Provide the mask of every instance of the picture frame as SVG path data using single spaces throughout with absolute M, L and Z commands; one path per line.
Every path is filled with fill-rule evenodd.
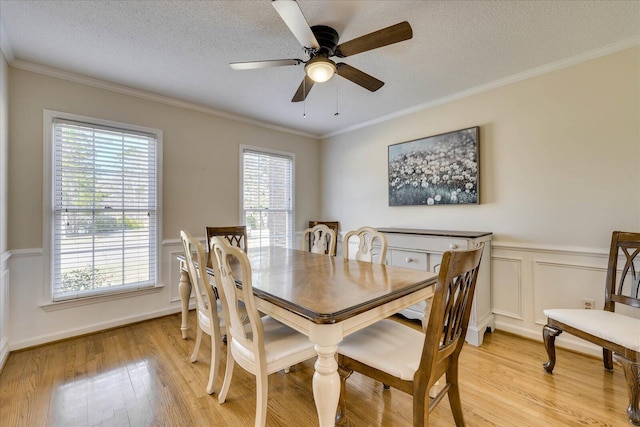
M 388 176 L 389 206 L 436 205 L 479 204 L 479 126 L 468 128 L 395 144 L 388 146 Z

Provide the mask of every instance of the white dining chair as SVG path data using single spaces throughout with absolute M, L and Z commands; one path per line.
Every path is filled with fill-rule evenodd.
M 313 227 L 305 229 L 302 234 L 302 249 L 318 254 L 327 254 L 331 255 L 335 254 L 335 249 L 337 241 L 337 236 L 335 231 L 331 229 L 326 225 L 322 224 L 319 224 Z
M 349 239 L 356 236 L 359 240 L 358 245 L 358 249 L 355 254 L 354 259 L 359 261 L 374 262 L 380 264 L 385 264 L 386 260 L 387 244 L 387 240 L 385 235 L 372 227 L 365 226 L 355 230 L 350 231 L 344 236 L 343 243 L 343 258 L 350 258 L 349 253 Z M 376 253 L 374 253 L 374 244 L 377 245 Z
M 261 317 L 257 309 L 252 283 L 252 272 L 250 262 L 246 254 L 240 249 L 232 246 L 221 237 L 212 237 L 210 251 L 213 264 L 214 275 L 226 317 L 229 321 L 227 329 L 228 338 L 226 371 L 222 387 L 218 397 L 220 403 L 224 403 L 230 388 L 235 363 L 256 377 L 256 408 L 255 427 L 265 427 L 266 421 L 268 390 L 268 375 L 284 369 L 295 364 L 309 359 L 317 355 L 313 344 L 308 337 L 268 316 Z M 250 331 L 243 325 L 240 308 L 242 300 L 249 320 Z M 236 271 L 240 274 L 241 286 L 239 290 Z
M 196 362 L 201 344 L 203 332 L 211 337 L 211 363 L 208 382 L 206 388 L 208 394 L 214 393 L 220 359 L 223 333 L 226 323 L 221 315 L 223 311 L 222 302 L 216 299 L 213 289 L 208 280 L 206 269 L 206 255 L 199 241 L 191 236 L 187 231 L 180 231 L 189 277 L 193 287 L 193 292 L 196 298 L 196 309 L 197 323 L 196 342 L 190 358 L 191 362 Z M 197 265 L 193 258 L 195 253 Z

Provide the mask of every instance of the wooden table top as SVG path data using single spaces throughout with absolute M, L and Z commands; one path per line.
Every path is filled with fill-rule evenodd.
M 248 255 L 252 269 L 252 281 L 255 295 L 260 298 L 293 312 L 315 323 L 336 323 L 424 288 L 435 283 L 437 275 L 433 273 L 351 260 L 278 247 L 249 248 Z M 241 283 L 242 277 L 235 277 Z

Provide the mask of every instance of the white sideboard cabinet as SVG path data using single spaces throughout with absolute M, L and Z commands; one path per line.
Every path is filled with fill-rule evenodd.
M 443 253 L 450 250 L 475 248 L 481 241 L 485 244 L 482 257 L 469 324 L 466 336 L 466 342 L 479 347 L 482 343 L 484 334 L 489 328 L 492 332 L 495 328 L 495 320 L 491 310 L 491 244 L 492 232 L 475 232 L 390 228 L 377 228 L 387 236 L 388 246 L 386 263 L 390 265 L 426 271 L 439 272 Z M 400 313 L 411 319 L 422 320 L 426 302 L 422 302 L 406 309 Z

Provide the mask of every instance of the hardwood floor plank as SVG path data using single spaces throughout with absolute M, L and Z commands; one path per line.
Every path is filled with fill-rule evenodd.
M 254 422 L 256 400 L 255 378 L 236 365 L 233 380 L 226 403 L 219 405 L 216 394 L 209 395 L 205 393 L 210 361 L 210 343 L 205 337 L 196 363 L 189 362 L 196 331 L 189 330 L 189 340 L 182 340 L 180 332 L 180 315 L 176 314 L 111 330 L 11 353 L 0 376 L 0 426 L 52 426 L 251 426 Z M 465 418 L 468 426 L 527 427 L 570 426 L 583 425 L 609 427 L 627 426 L 626 410 L 627 400 L 626 383 L 620 366 L 615 365 L 614 372 L 604 371 L 601 360 L 559 349 L 554 375 L 547 374 L 542 367 L 546 354 L 542 343 L 498 332 L 485 335 L 483 347 L 477 348 L 466 345 L 461 354 L 460 367 L 461 396 Z M 397 390 L 383 390 L 381 384 L 354 373 L 347 383 L 347 426 L 411 427 L 412 406 L 410 397 Z M 292 367 L 289 375 L 281 372 L 270 375 L 267 426 L 316 426 L 317 418 L 311 387 L 314 359 Z M 431 426 L 455 426 L 447 398 L 446 398 L 430 416 Z M 225 354 L 216 386 L 222 385 Z M 192 311 L 189 322 L 196 324 Z

